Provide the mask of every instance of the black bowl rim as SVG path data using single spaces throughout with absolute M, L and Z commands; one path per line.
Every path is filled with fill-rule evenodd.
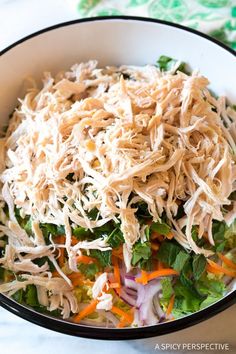
M 140 339 L 162 335 L 174 332 L 191 326 L 201 322 L 219 313 L 235 303 L 236 303 L 236 289 L 222 299 L 207 308 L 177 320 L 151 326 L 136 328 L 115 329 L 109 328 L 88 327 L 81 325 L 69 322 L 39 313 L 18 303 L 4 295 L 0 293 L 0 305 L 7 310 L 20 317 L 42 327 L 62 333 L 70 335 L 94 339 L 121 340 Z M 205 34 L 193 29 L 178 24 L 156 19 L 133 16 L 103 16 L 99 17 L 92 17 L 80 19 L 59 23 L 55 25 L 44 28 L 25 37 L 19 40 L 0 51 L 0 57 L 8 52 L 13 48 L 30 39 L 39 35 L 53 30 L 59 28 L 86 22 L 119 20 L 128 21 L 132 21 L 149 22 L 168 26 L 178 28 L 182 30 L 204 38 L 209 41 L 214 43 L 233 55 L 235 58 L 236 52 L 217 40 Z

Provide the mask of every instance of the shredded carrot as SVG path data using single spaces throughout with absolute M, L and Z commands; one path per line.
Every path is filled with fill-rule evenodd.
M 98 305 L 98 300 L 94 299 L 96 300 L 92 300 L 91 303 L 82 310 L 81 310 L 79 314 L 75 316 L 73 320 L 75 320 L 73 321 L 77 323 L 79 322 L 84 318 L 93 313 L 96 309 L 97 303 Z
M 170 300 L 166 311 L 166 315 L 168 316 L 170 315 L 172 311 L 174 306 L 175 296 L 174 294 L 172 295 Z
M 142 272 L 141 275 L 141 277 L 135 279 L 136 282 L 139 283 L 143 284 L 143 285 L 147 284 L 147 282 L 156 278 L 159 277 L 171 275 L 176 275 L 180 274 L 175 270 L 170 268 L 164 268 L 166 269 L 157 270 L 152 272 L 148 274 L 145 271 L 145 276 Z
M 60 250 L 60 256 L 58 258 L 58 263 L 61 269 L 64 265 L 65 261 L 65 250 L 66 249 L 62 248 Z
M 72 236 L 71 239 L 71 244 L 72 246 L 76 245 L 79 241 L 78 240 L 75 236 Z
M 222 271 L 220 271 L 216 269 L 210 265 L 208 264 L 206 268 L 207 271 L 214 274 L 218 275 L 221 274 L 222 275 L 223 274 Z
M 112 306 L 111 311 L 112 312 L 117 315 L 121 317 L 123 321 L 124 318 L 129 324 L 133 322 L 133 314 L 128 314 L 130 313 L 125 312 L 119 308 L 115 306 Z
M 84 283 L 83 279 L 81 278 L 76 278 L 72 280 L 72 283 L 73 287 L 80 286 L 78 285 L 83 285 Z
M 53 241 L 56 243 L 64 244 L 65 243 L 65 239 L 66 239 L 65 235 L 60 235 L 55 237 L 54 237 Z M 72 236 L 71 239 L 71 245 L 73 246 L 77 244 L 78 242 L 77 238 L 74 236 Z
M 123 260 L 123 248 L 121 245 L 119 248 L 115 249 L 112 250 L 112 255 L 122 260 Z
M 96 259 L 85 255 L 81 255 L 76 258 L 77 262 L 80 262 L 85 264 L 96 263 L 97 261 Z
M 236 263 L 234 262 L 224 255 L 220 253 L 218 253 L 218 257 L 229 267 L 235 270 L 236 270 Z
M 64 248 L 60 248 L 60 254 L 58 258 L 58 263 L 61 268 L 62 268 L 65 262 L 65 250 Z M 58 243 L 60 244 L 64 244 L 65 238 L 65 236 L 63 235 L 61 235 L 56 238 Z
M 154 240 L 159 240 L 157 241 L 161 242 L 165 239 L 164 238 L 162 235 L 155 231 L 154 230 L 151 234 L 151 239 Z
M 147 272 L 142 270 L 141 272 L 141 276 L 135 279 L 135 281 L 144 285 L 146 285 L 148 282 L 148 276 Z
M 122 328 L 126 326 L 127 324 L 127 320 L 125 318 L 121 318 L 121 321 L 117 324 L 116 328 Z
M 155 251 L 157 251 L 159 249 L 160 245 L 157 243 L 151 242 L 151 249 Z
M 114 283 L 110 283 L 109 286 L 111 288 L 115 288 L 116 289 L 120 288 L 120 284 L 116 282 L 112 282 Z
M 72 272 L 72 273 L 67 275 L 68 278 L 72 280 L 77 278 L 82 276 L 81 275 L 79 272 Z
M 166 236 L 166 238 L 170 240 L 171 239 L 173 239 L 174 235 L 172 232 L 169 232 Z
M 211 267 L 220 272 L 230 276 L 232 277 L 236 277 L 236 272 L 232 271 L 221 266 L 211 260 L 208 259 L 207 261 Z
M 112 257 L 112 259 L 114 270 L 114 279 L 115 283 L 118 283 L 119 285 L 119 287 L 117 288 L 117 292 L 119 296 L 120 294 L 121 281 L 120 278 L 120 271 L 118 261 L 116 257 Z
M 83 277 L 80 273 L 74 272 L 66 276 L 71 280 L 73 286 L 76 287 L 74 286 L 82 285 L 84 284 Z

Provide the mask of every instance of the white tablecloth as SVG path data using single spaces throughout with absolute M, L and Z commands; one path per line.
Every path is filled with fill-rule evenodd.
M 188 351 L 183 350 L 184 344 L 189 343 L 227 343 L 230 349 L 225 352 L 236 353 L 236 305 L 231 308 L 209 320 L 190 328 L 172 334 L 150 339 L 130 341 L 98 341 L 72 337 L 56 333 L 29 323 L 15 316 L 0 308 L 0 354 L 68 354 L 72 353 L 91 354 L 110 354 L 165 353 L 182 353 L 187 352 L 192 354 L 194 350 Z M 71 1 L 63 0 L 0 0 L 0 50 L 19 39 L 42 28 L 61 22 L 75 19 L 77 16 L 73 6 L 71 6 Z M 179 351 L 173 351 L 167 350 L 167 346 L 162 344 L 182 344 Z M 208 351 L 211 353 L 222 353 L 222 351 Z M 164 350 L 158 350 L 157 347 L 161 348 L 161 343 Z M 198 353 L 203 353 L 203 351 L 198 351 Z

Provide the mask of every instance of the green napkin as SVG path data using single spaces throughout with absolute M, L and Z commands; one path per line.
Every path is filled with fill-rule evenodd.
M 81 1 L 71 0 L 75 6 L 79 17 L 103 16 L 124 15 L 141 16 L 170 21 L 190 27 L 206 33 L 223 42 L 232 48 L 236 50 L 236 0 L 79 0 Z

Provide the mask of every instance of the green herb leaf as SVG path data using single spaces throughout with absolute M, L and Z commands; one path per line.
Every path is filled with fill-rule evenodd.
M 94 249 L 95 250 L 90 250 L 90 255 L 98 260 L 100 264 L 103 268 L 107 266 L 111 266 L 111 258 L 112 252 L 110 250 L 104 251 L 102 251 Z
M 222 298 L 222 296 L 220 295 L 208 295 L 206 299 L 202 302 L 200 306 L 200 310 L 205 308 L 209 306 Z
M 104 238 L 109 236 L 112 232 L 114 230 L 114 226 L 112 222 L 109 222 L 105 224 L 100 227 L 98 227 L 93 229 L 93 234 L 94 234 L 96 238 L 104 237 Z
M 95 263 L 87 264 L 81 263 L 78 265 L 78 269 L 83 275 L 84 273 L 85 277 L 91 280 L 94 280 L 96 274 L 99 270 L 97 265 Z
M 91 234 L 90 230 L 84 228 L 79 226 L 75 227 L 72 231 L 73 236 L 74 236 L 80 241 L 86 240 L 86 239 L 90 238 Z
M 152 223 L 151 227 L 151 231 L 153 231 L 157 232 L 162 235 L 168 235 L 169 231 L 170 233 L 171 227 L 169 225 L 163 222 L 159 223 L 161 222 L 154 222 L 156 223 Z
M 30 306 L 35 307 L 39 306 L 39 304 L 37 294 L 37 290 L 35 285 L 31 284 L 26 287 L 25 295 L 24 293 L 24 295 L 26 304 Z
M 172 265 L 173 268 L 178 271 L 181 271 L 186 263 L 190 258 L 190 255 L 187 253 L 183 251 L 180 251 L 177 255 L 175 260 L 173 264 Z
M 174 307 L 184 314 L 188 313 L 192 313 L 198 311 L 200 306 L 201 300 L 201 298 L 196 296 L 184 285 L 179 281 L 178 280 L 174 287 L 175 296 L 175 303 Z
M 163 55 L 158 59 L 157 64 L 158 68 L 159 67 L 161 71 L 168 71 L 172 69 L 175 64 L 176 64 L 177 60 L 167 56 Z M 186 64 L 183 62 L 182 61 L 176 70 L 176 71 L 180 71 L 185 73 L 187 74 L 186 68 Z
M 170 278 L 168 277 L 161 279 L 162 293 L 162 299 L 166 301 L 169 301 L 174 291 L 173 292 L 172 282 Z
M 193 264 L 192 262 L 193 270 L 193 275 L 195 279 L 196 280 L 200 279 L 200 278 L 204 272 L 205 271 L 207 262 L 205 257 L 202 255 L 194 255 L 193 258 Z
M 148 260 L 151 256 L 152 252 L 151 251 L 151 244 L 148 242 L 140 243 L 142 242 L 138 242 L 134 245 L 133 250 L 133 251 L 131 263 L 133 266 L 137 265 L 140 261 L 144 260 Z
M 181 250 L 181 247 L 175 243 L 169 241 L 165 241 L 163 242 L 162 242 L 157 254 L 157 259 L 169 266 L 173 266 L 172 265 L 175 261 L 178 254 Z
M 99 211 L 97 208 L 93 208 L 92 210 L 88 212 L 88 217 L 92 220 L 96 220 L 98 215 Z
M 23 289 L 20 289 L 16 291 L 12 296 L 13 299 L 21 304 L 22 303 L 23 303 L 24 296 L 24 292 Z
M 123 235 L 120 229 L 119 228 L 115 228 L 108 237 L 107 239 L 107 243 L 113 248 L 117 248 L 118 247 L 125 242 Z
M 225 283 L 222 280 L 208 279 L 207 276 L 203 277 L 198 281 L 195 283 L 195 286 L 198 292 L 201 296 L 214 295 L 220 295 L 222 296 L 224 294 L 226 287 Z
M 50 243 L 49 238 L 50 235 L 52 235 L 52 237 L 60 235 L 64 235 L 65 234 L 65 230 L 64 226 L 58 226 L 54 224 L 46 223 L 42 223 L 39 225 L 44 237 L 47 244 Z

